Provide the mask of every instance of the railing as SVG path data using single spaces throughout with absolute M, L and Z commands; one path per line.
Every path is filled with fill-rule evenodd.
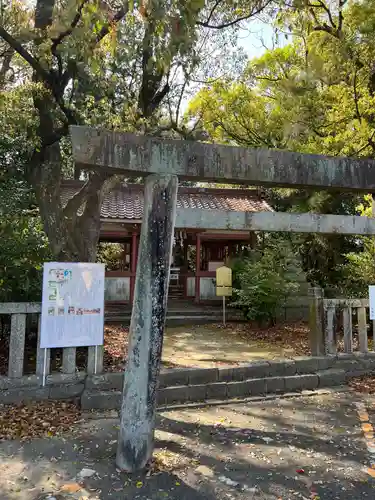
M 344 352 L 350 354 L 353 352 L 353 339 L 354 335 L 353 328 L 353 314 L 357 321 L 358 347 L 360 352 L 364 353 L 369 352 L 367 312 L 369 308 L 369 303 L 368 299 L 323 299 L 324 316 L 325 336 L 326 354 L 337 354 L 338 349 L 337 342 L 337 326 L 341 315 L 343 334 Z M 374 321 L 370 322 L 374 333 Z M 374 350 L 375 346 L 373 341 L 372 348 Z
M 339 352 L 347 354 L 352 354 L 354 350 L 364 353 L 369 352 L 368 325 L 372 326 L 372 331 L 375 332 L 375 322 L 368 320 L 368 315 L 369 303 L 368 299 L 324 299 L 322 289 L 318 287 L 310 289 L 311 298 L 310 307 L 310 343 L 312 355 L 335 355 Z M 372 350 L 375 351 L 374 333 L 373 332 L 372 345 Z M 354 346 L 354 338 L 359 339 Z M 353 317 L 355 320 L 355 328 L 353 328 Z M 338 343 L 340 334 L 342 342 Z
M 38 332 L 36 355 L 36 365 L 35 374 L 38 380 L 42 385 L 43 374 L 47 375 L 47 382 L 51 382 L 60 378 L 51 373 L 51 349 L 43 350 L 40 346 L 41 303 L 0 303 L 0 315 L 10 316 L 10 333 L 8 365 L 8 378 L 13 380 L 22 378 L 24 374 L 24 364 L 27 316 L 33 314 L 37 316 Z M 96 350 L 95 347 L 88 347 L 87 368 L 87 374 L 101 373 L 103 370 L 103 346 L 98 346 Z M 67 378 L 77 373 L 76 356 L 76 347 L 62 348 L 62 364 L 61 371 Z M 3 381 L 5 377 L 0 377 Z

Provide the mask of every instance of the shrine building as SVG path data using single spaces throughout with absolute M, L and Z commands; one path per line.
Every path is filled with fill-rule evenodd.
M 215 280 L 217 267 L 222 266 L 227 258 L 235 257 L 245 247 L 254 247 L 256 243 L 256 233 L 247 231 L 193 229 L 188 227 L 175 227 L 169 291 L 169 300 L 185 300 L 197 303 L 215 303 L 222 297 L 216 297 Z M 132 303 L 135 283 L 139 240 L 143 214 L 144 197 L 142 184 L 131 184 L 113 190 L 105 196 L 101 210 L 101 223 L 100 242 L 119 243 L 121 250 L 115 263 L 111 263 L 110 269 L 106 269 L 105 288 L 105 299 L 107 304 Z M 177 208 L 247 212 L 273 211 L 269 204 L 262 197 L 259 189 L 229 189 L 186 187 L 180 187 L 178 191 Z M 62 200 L 65 204 L 84 184 L 78 181 L 65 181 L 62 188 Z

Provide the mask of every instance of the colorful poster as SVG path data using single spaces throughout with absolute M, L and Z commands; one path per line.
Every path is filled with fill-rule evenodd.
M 44 263 L 41 329 L 41 348 L 72 347 L 103 345 L 104 314 L 104 285 L 105 277 L 104 264 L 80 263 Z

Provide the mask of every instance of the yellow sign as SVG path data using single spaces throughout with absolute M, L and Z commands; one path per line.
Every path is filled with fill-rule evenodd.
M 220 297 L 232 296 L 232 269 L 226 266 L 222 266 L 216 269 L 216 295 Z
M 216 295 L 220 297 L 232 296 L 232 287 L 220 286 L 222 287 L 216 287 Z
M 232 269 L 226 266 L 222 266 L 216 269 L 216 286 L 219 287 L 232 287 Z

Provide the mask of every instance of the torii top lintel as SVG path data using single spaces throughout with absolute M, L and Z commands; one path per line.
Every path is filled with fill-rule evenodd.
M 367 192 L 375 192 L 375 160 L 343 157 L 330 157 L 267 149 L 252 149 L 188 141 L 166 140 L 152 137 L 72 125 L 71 132 L 74 160 L 78 167 L 92 169 L 105 169 L 122 174 L 141 176 L 151 174 L 175 174 L 181 179 L 198 181 L 235 183 L 251 185 L 297 187 L 321 189 L 337 189 Z

